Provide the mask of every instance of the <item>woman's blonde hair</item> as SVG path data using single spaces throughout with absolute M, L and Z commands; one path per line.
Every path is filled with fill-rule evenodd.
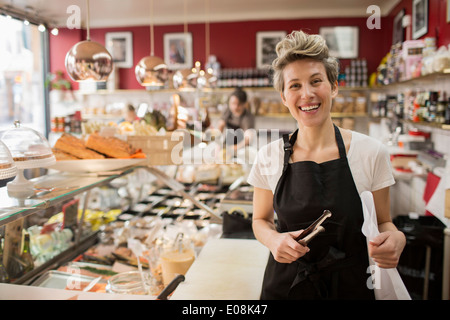
M 284 86 L 283 70 L 288 64 L 297 60 L 308 58 L 314 59 L 323 63 L 327 74 L 327 77 L 333 88 L 338 77 L 339 69 L 339 64 L 336 58 L 329 56 L 329 51 L 325 41 L 320 35 L 310 35 L 301 31 L 293 31 L 277 44 L 276 48 L 277 58 L 274 59 L 272 64 L 273 74 L 273 84 L 275 89 L 280 92 L 283 92 Z

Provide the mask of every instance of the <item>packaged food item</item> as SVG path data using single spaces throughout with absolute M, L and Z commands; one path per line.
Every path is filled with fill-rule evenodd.
M 366 97 L 364 96 L 358 96 L 355 100 L 355 105 L 354 112 L 357 113 L 365 113 L 366 109 Z
M 342 112 L 343 109 L 345 104 L 345 98 L 342 94 L 338 94 L 336 98 L 335 97 L 332 109 L 332 112 L 336 112 L 337 113 Z
M 445 46 L 441 46 L 434 56 L 433 61 L 433 71 L 436 72 L 441 72 L 448 68 L 450 68 L 450 53 Z

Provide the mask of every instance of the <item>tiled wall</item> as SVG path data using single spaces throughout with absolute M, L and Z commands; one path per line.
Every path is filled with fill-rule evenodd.
M 410 179 L 404 179 L 396 177 L 396 183 L 391 189 L 391 215 L 394 217 L 400 215 L 406 215 L 413 212 L 422 215 L 425 213 L 425 202 L 423 199 L 423 193 L 425 188 L 426 182 L 425 178 L 419 177 L 413 177 Z

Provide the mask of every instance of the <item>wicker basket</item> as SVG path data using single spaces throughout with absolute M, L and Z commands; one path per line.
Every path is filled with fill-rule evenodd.
M 183 134 L 178 132 L 169 132 L 164 135 L 133 136 L 128 136 L 127 141 L 135 148 L 141 149 L 143 153 L 145 153 L 147 157 L 147 161 L 148 165 L 174 165 L 182 163 L 183 138 Z

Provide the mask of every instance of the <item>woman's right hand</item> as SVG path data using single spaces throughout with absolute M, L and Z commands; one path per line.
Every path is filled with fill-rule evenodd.
M 299 230 L 297 231 L 281 233 L 277 233 L 270 242 L 271 244 L 269 249 L 277 262 L 282 263 L 291 263 L 303 256 L 311 250 L 307 246 L 303 246 L 294 239 L 304 230 Z

